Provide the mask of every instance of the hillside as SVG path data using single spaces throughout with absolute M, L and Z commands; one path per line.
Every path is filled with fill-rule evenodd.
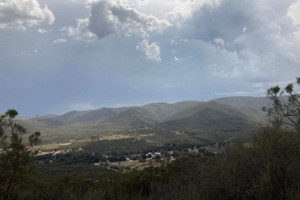
M 117 114 L 123 109 L 121 108 L 118 109 L 114 108 L 102 108 L 100 109 L 88 111 L 72 111 L 67 113 L 60 116 L 41 117 L 33 118 L 32 120 L 39 122 L 47 126 L 53 127 L 58 126 L 60 126 L 68 124 L 76 123 L 81 122 L 79 123 L 88 122 L 93 122 L 98 121 L 104 118 L 112 117 L 112 116 Z
M 38 130 L 44 133 L 44 141 L 67 141 L 70 139 L 83 139 L 99 135 L 108 135 L 136 128 L 145 127 L 155 127 L 168 130 L 189 131 L 208 134 L 213 133 L 237 133 L 247 131 L 259 126 L 258 123 L 263 123 L 263 119 L 266 114 L 261 111 L 261 107 L 269 105 L 269 100 L 265 98 L 255 97 L 229 97 L 212 100 L 208 102 L 188 101 L 184 101 L 176 103 L 152 103 L 141 106 L 114 108 L 101 108 L 96 110 L 84 111 L 72 111 L 60 116 L 56 115 L 50 115 L 21 120 L 21 122 L 29 131 Z
M 246 130 L 254 127 L 255 123 L 251 121 L 249 117 L 234 107 L 210 101 L 211 102 L 207 102 L 199 103 L 195 105 L 191 105 L 190 107 L 184 108 L 174 113 L 163 120 L 160 124 L 160 126 L 175 129 L 194 131 L 208 132 L 212 133 L 221 132 L 238 132 Z
M 122 125 L 138 127 L 148 125 L 154 125 L 157 121 L 157 119 L 155 115 L 151 112 L 141 107 L 130 107 L 120 112 L 119 112 L 103 120 L 105 122 Z
M 221 104 L 225 104 L 236 108 L 240 111 L 247 115 L 253 119 L 257 121 L 259 121 L 264 118 L 266 114 L 260 109 L 265 106 L 266 107 L 270 106 L 271 102 L 268 98 L 262 97 L 248 97 L 244 96 L 246 97 L 229 97 L 214 99 L 213 101 Z
M 193 105 L 196 105 L 200 102 L 194 101 L 181 101 L 183 102 L 173 103 L 175 104 L 165 103 L 155 103 L 147 104 L 141 107 L 151 112 L 160 120 L 162 120 L 168 116 L 182 109 L 189 107 Z

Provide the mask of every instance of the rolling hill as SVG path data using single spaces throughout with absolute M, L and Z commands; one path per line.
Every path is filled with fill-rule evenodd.
M 187 108 L 194 105 L 196 105 L 200 102 L 194 101 L 181 101 L 183 102 L 173 103 L 175 104 L 165 103 L 155 103 L 147 104 L 141 107 L 153 113 L 157 118 L 157 119 L 162 120 L 168 116 L 182 109 Z
M 105 118 L 104 121 L 105 122 L 117 124 L 121 125 L 137 127 L 149 125 L 154 125 L 158 120 L 156 116 L 151 112 L 141 107 L 130 107 L 126 109 L 125 109 L 121 112 L 111 115 L 111 117 Z
M 101 108 L 96 110 L 84 111 L 72 111 L 62 115 L 50 115 L 21 120 L 21 122 L 29 131 L 38 130 L 52 140 L 71 139 L 82 139 L 96 135 L 108 135 L 128 129 L 144 127 L 155 127 L 170 130 L 190 131 L 202 133 L 234 133 L 243 132 L 258 127 L 265 115 L 261 110 L 261 106 L 267 106 L 271 103 L 268 99 L 259 97 L 230 97 L 226 98 L 221 98 L 206 102 L 190 101 L 186 101 L 175 103 L 152 103 L 141 106 L 114 108 Z
M 217 132 L 238 132 L 252 128 L 255 126 L 255 122 L 251 121 L 249 117 L 237 109 L 231 106 L 226 105 L 217 103 L 213 101 L 208 102 L 204 102 L 181 109 L 165 118 L 159 125 L 168 128 L 184 130 L 193 131 L 197 131 L 214 133 Z
M 214 101 L 221 104 L 225 104 L 236 108 L 253 119 L 259 121 L 265 117 L 265 113 L 260 109 L 263 107 L 268 107 L 270 106 L 272 102 L 268 98 L 262 97 L 227 97 L 223 98 L 219 98 L 212 101 Z

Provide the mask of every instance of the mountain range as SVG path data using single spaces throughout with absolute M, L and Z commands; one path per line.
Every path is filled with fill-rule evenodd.
M 207 133 L 237 133 L 257 128 L 264 120 L 265 113 L 261 111 L 261 107 L 270 105 L 270 100 L 263 97 L 226 97 L 205 102 L 193 101 L 184 101 L 176 103 L 152 103 L 141 106 L 114 108 L 101 108 L 96 110 L 82 111 L 72 111 L 62 115 L 48 115 L 26 119 L 22 119 L 21 122 L 29 131 L 37 130 L 41 131 L 51 138 L 78 139 L 88 137 L 95 135 L 105 135 L 128 129 L 144 127 L 153 127 L 163 129 Z

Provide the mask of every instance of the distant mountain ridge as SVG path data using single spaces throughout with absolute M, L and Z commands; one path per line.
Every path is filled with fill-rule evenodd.
M 214 99 L 215 102 L 228 105 L 234 107 L 238 109 L 242 112 L 254 119 L 259 120 L 260 120 L 266 116 L 266 112 L 265 114 L 262 110 L 262 107 L 270 107 L 272 103 L 271 100 L 265 97 L 247 97 L 241 96 L 243 97 L 238 96 L 236 97 L 229 97 Z
M 116 130 L 114 129 L 122 130 L 128 128 L 135 128 L 147 126 L 155 127 L 173 130 L 181 130 L 210 133 L 223 132 L 240 132 L 258 127 L 265 115 L 261 110 L 261 107 L 270 105 L 270 102 L 267 98 L 259 97 L 226 97 L 205 102 L 193 101 L 184 101 L 176 103 L 152 103 L 141 106 L 114 108 L 101 108 L 96 110 L 84 111 L 72 111 L 62 115 L 53 115 L 37 117 L 23 120 L 24 125 L 32 129 L 37 129 L 46 132 L 65 134 L 71 135 L 74 134 L 99 134 L 104 131 Z

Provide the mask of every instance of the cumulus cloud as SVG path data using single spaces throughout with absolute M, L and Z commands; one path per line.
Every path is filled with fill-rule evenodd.
M 222 46 L 224 46 L 225 42 L 224 39 L 220 38 L 215 38 L 214 41 L 215 44 Z
M 37 31 L 42 34 L 48 33 L 49 31 L 45 29 L 38 29 Z
M 37 0 L 5 0 L 0 2 L 0 29 L 14 28 L 19 29 L 26 29 L 26 28 L 38 25 L 43 22 L 48 22 L 50 25 L 54 23 L 55 18 L 53 13 L 48 8 L 46 4 L 44 8 L 42 8 Z
M 53 44 L 62 43 L 66 42 L 67 40 L 63 38 L 59 38 L 59 39 L 53 41 Z
M 155 42 L 149 44 L 148 40 L 144 39 L 141 43 L 136 46 L 137 50 L 143 51 L 148 59 L 153 60 L 159 62 L 161 61 L 160 53 L 160 49 L 159 45 Z
M 182 58 L 175 56 L 174 59 L 176 62 L 182 62 L 184 60 Z
M 90 32 L 88 28 L 89 24 L 89 19 L 87 18 L 83 19 L 76 19 L 77 21 L 77 27 L 73 27 L 69 26 L 70 27 L 64 27 L 59 30 L 62 31 L 66 31 L 68 36 L 72 37 L 77 40 L 90 40 L 96 38 L 96 36 L 94 33 Z
M 196 13 L 203 7 L 215 7 L 219 5 L 220 1 L 221 0 L 203 0 L 199 1 L 195 0 L 174 0 L 172 4 L 174 5 L 173 9 L 165 14 L 166 19 L 174 26 L 178 28 L 178 29 L 185 30 L 186 28 L 186 21 L 193 18 L 195 13 Z M 166 0 L 170 3 L 171 0 Z
M 159 32 L 171 26 L 171 24 L 166 20 L 161 20 L 151 15 L 147 15 L 138 11 L 127 3 L 115 0 L 104 0 L 96 1 L 88 0 L 87 6 L 91 11 L 89 18 L 82 19 L 78 19 L 78 23 L 77 28 L 72 28 L 70 27 L 68 31 L 76 32 L 77 37 L 85 38 L 85 36 L 81 36 L 82 34 L 87 33 L 91 33 L 96 35 L 100 39 L 101 39 L 113 33 L 123 33 L 127 36 L 137 35 L 145 38 L 152 32 Z M 84 27 L 81 23 L 84 22 Z
M 288 11 L 287 15 L 291 17 L 293 21 L 294 24 L 300 25 L 300 11 L 299 13 L 300 7 L 300 1 L 297 1 L 291 5 L 288 9 Z
M 300 57 L 296 55 L 300 54 L 300 19 L 299 15 L 300 1 L 294 0 L 283 1 L 279 0 L 255 0 L 251 1 L 229 0 L 167 0 L 163 1 L 155 0 L 87 0 L 87 7 L 90 11 L 90 17 L 83 19 L 77 19 L 77 27 L 70 27 L 64 28 L 68 35 L 78 39 L 87 40 L 97 38 L 102 39 L 114 33 L 129 36 L 136 35 L 146 39 L 138 45 L 138 49 L 142 51 L 153 60 L 161 60 L 160 56 L 154 57 L 155 53 L 146 53 L 152 44 L 146 43 L 150 40 L 153 32 L 161 32 L 165 33 L 173 46 L 178 49 L 183 47 L 187 50 L 181 54 L 190 57 L 197 56 L 201 57 L 201 67 L 206 69 L 215 76 L 228 78 L 265 80 L 274 79 L 289 78 L 299 71 Z M 172 55 L 171 60 L 180 61 L 179 57 Z M 190 38 L 185 41 L 179 38 Z M 161 35 L 164 40 L 166 35 Z
M 298 56 L 300 49 L 299 41 L 297 37 L 300 36 L 300 25 L 299 10 L 300 2 L 295 0 L 284 1 L 258 0 L 249 1 L 231 0 L 223 0 L 216 3 L 203 5 L 195 9 L 190 17 L 185 19 L 182 27 L 188 37 L 194 40 L 198 40 L 223 48 L 222 54 L 218 57 L 222 58 L 226 57 L 227 62 L 219 65 L 214 65 L 214 63 L 209 63 L 211 71 L 214 75 L 231 78 L 254 79 L 282 78 L 284 76 L 288 77 L 295 74 L 299 69 L 300 60 Z M 212 53 L 220 51 L 210 49 Z
M 91 10 L 91 14 L 89 19 L 88 20 L 88 29 L 92 32 L 96 34 L 99 39 L 103 38 L 108 35 L 112 33 L 116 32 L 117 28 L 116 26 L 117 24 L 117 20 L 110 9 L 110 5 L 106 2 L 105 1 L 101 1 L 99 2 L 95 2 L 90 4 Z

